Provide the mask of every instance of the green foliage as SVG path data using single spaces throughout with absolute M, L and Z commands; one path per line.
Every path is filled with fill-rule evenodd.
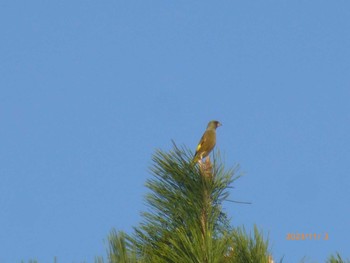
M 350 260 L 343 260 L 339 253 L 336 253 L 336 255 L 331 255 L 327 261 L 327 263 L 350 263 Z
M 185 149 L 180 149 L 174 145 L 173 150 L 166 152 L 158 150 L 153 157 L 153 165 L 150 169 L 153 177 L 146 182 L 146 186 L 150 189 L 150 193 L 145 197 L 148 210 L 142 213 L 144 220 L 139 226 L 134 228 L 135 232 L 130 236 L 122 232 L 111 232 L 110 239 L 109 258 L 111 262 L 142 262 L 161 263 L 196 262 L 201 263 L 242 262 L 268 262 L 268 244 L 256 228 L 253 236 L 249 236 L 243 228 L 232 228 L 227 216 L 222 207 L 224 201 L 228 200 L 229 194 L 228 190 L 237 178 L 236 174 L 237 169 L 225 170 L 218 152 L 215 153 L 213 163 L 207 163 L 200 166 L 192 163 L 193 154 Z
M 249 263 L 253 263 L 258 262 L 263 263 L 267 263 L 270 255 L 268 252 L 268 242 L 263 239 L 262 233 L 259 232 L 258 228 L 254 225 L 254 232 L 252 236 L 246 232 L 244 227 L 237 228 L 232 232 L 233 236 L 233 245 L 232 252 L 234 260 L 229 262 Z
M 117 233 L 114 229 L 110 234 L 109 239 L 109 262 L 116 263 L 130 263 L 137 262 L 136 257 L 135 249 L 133 249 L 132 241 L 130 239 L 125 233 L 121 231 Z
M 212 237 L 223 235 L 219 228 L 224 225 L 221 214 L 221 204 L 228 196 L 227 188 L 233 180 L 232 177 L 233 173 L 224 173 L 221 166 L 214 166 L 213 168 L 215 179 L 211 180 L 201 175 L 199 168 L 191 163 L 192 155 L 175 147 L 174 150 L 168 153 L 157 151 L 153 157 L 154 165 L 151 170 L 154 177 L 146 182 L 146 186 L 152 191 L 146 198 L 150 211 L 143 213 L 145 221 L 136 232 L 138 242 L 144 250 L 146 244 L 147 251 L 146 254 L 150 262 L 176 262 L 180 259 L 190 262 L 205 262 L 213 256 L 209 253 L 218 249 L 208 249 L 217 245 Z

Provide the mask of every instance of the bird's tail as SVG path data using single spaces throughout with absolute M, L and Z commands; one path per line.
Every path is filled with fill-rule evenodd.
M 198 155 L 195 155 L 192 160 L 191 164 L 194 165 L 197 163 L 198 163 L 198 162 L 200 159 Z

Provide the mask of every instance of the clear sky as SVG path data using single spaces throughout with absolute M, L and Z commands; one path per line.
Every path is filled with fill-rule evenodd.
M 60 262 L 92 262 L 95 256 L 106 256 L 107 236 L 112 228 L 130 232 L 141 220 L 140 213 L 144 208 L 145 182 L 150 176 L 151 155 L 157 147 L 169 151 L 172 139 L 194 150 L 209 120 L 216 119 L 224 124 L 218 130 L 217 148 L 225 155 L 226 167 L 232 167 L 239 163 L 245 176 L 236 182 L 231 198 L 240 201 L 252 201 L 252 205 L 226 204 L 225 209 L 232 218 L 232 225 L 244 225 L 250 231 L 255 224 L 268 235 L 274 257 L 279 260 L 284 255 L 284 262 L 297 262 L 305 256 L 310 262 L 323 262 L 332 253 L 338 251 L 345 257 L 349 257 L 350 221 L 350 136 L 350 1 L 344 1 L 143 1 L 30 1 L 2 0 L 0 7 L 0 262 L 9 263 L 35 258 L 42 262 L 52 262 L 55 255 Z M 290 233 L 328 234 L 329 240 L 288 241 L 285 236 Z

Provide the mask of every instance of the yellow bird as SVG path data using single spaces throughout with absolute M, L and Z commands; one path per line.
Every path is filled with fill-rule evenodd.
M 193 159 L 193 163 L 195 163 L 201 160 L 206 157 L 207 157 L 214 147 L 216 143 L 216 128 L 222 125 L 220 122 L 214 120 L 209 122 L 207 128 L 202 137 L 196 149 L 196 151 Z

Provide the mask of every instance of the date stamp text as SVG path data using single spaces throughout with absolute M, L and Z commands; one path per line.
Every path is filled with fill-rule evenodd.
M 324 234 L 318 233 L 287 233 L 286 238 L 286 240 L 328 240 L 329 238 L 329 237 L 328 233 L 322 233 Z

